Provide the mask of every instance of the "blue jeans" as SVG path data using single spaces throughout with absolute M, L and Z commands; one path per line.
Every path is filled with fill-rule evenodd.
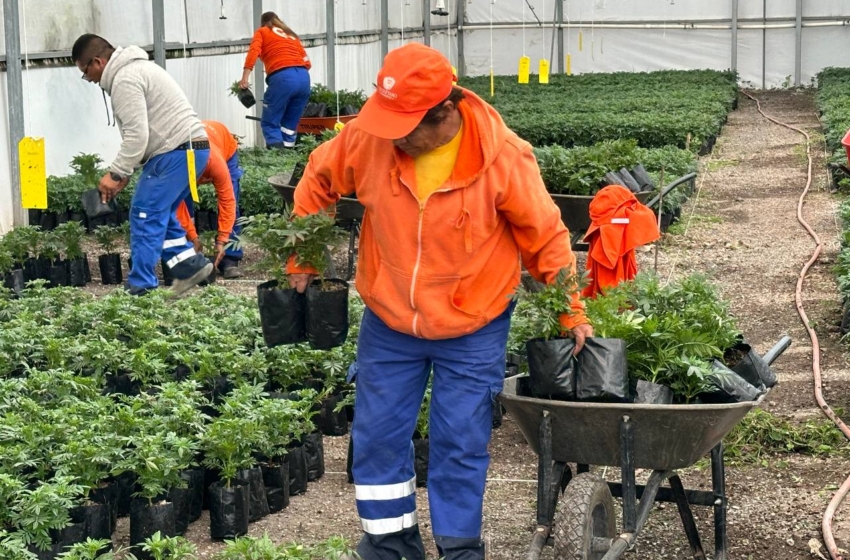
M 190 194 L 186 151 L 175 150 L 152 158 L 144 165 L 132 200 L 130 214 L 130 246 L 133 265 L 128 277 L 129 288 L 139 290 L 156 288 L 159 284 L 154 270 L 161 257 L 171 269 L 183 262 L 194 261 L 197 254 L 186 238 L 186 233 L 175 216 L 179 203 Z M 208 163 L 209 154 L 208 150 L 195 150 L 196 180 Z
M 310 97 L 311 89 L 309 72 L 303 67 L 289 67 L 275 73 L 266 79 L 268 86 L 264 94 L 263 101 L 264 107 L 261 122 L 261 128 L 267 145 L 292 147 L 295 143 L 297 126 Z
M 433 368 L 433 379 L 430 416 L 430 445 L 428 491 L 433 532 L 438 545 L 447 560 L 483 559 L 483 544 L 480 539 L 485 483 L 489 461 L 488 444 L 490 439 L 494 399 L 503 387 L 506 345 L 512 309 L 511 305 L 504 313 L 479 331 L 457 338 L 442 340 L 424 340 L 392 330 L 368 309 L 364 313 L 358 342 L 355 417 L 353 425 L 353 470 L 357 507 L 365 533 L 357 552 L 366 560 L 421 560 L 425 558 L 416 516 L 414 460 L 412 438 L 427 382 Z

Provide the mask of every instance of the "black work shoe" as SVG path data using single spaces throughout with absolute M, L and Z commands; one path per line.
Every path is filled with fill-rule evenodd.
M 243 271 L 238 266 L 239 260 L 234 258 L 225 256 L 219 264 L 218 268 L 219 270 L 219 274 L 225 279 L 235 279 L 243 276 Z
M 207 280 L 214 268 L 213 263 L 207 262 L 204 266 L 200 268 L 193 274 L 187 278 L 175 278 L 171 287 L 170 290 L 175 296 L 181 295 L 192 288 L 196 286 L 203 281 Z

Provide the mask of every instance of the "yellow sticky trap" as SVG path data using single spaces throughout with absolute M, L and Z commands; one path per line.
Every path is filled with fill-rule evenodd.
M 580 31 L 578 34 L 578 47 L 579 51 L 583 51 L 583 33 Z
M 539 59 L 539 84 L 549 84 L 550 66 L 549 61 L 546 59 Z
M 518 79 L 518 83 L 523 84 L 529 84 L 530 69 L 531 59 L 527 56 L 522 56 L 519 60 Z
M 572 74 L 572 66 L 571 68 L 572 59 L 571 54 L 567 54 L 566 57 L 566 74 L 569 76 L 573 75 Z
M 494 70 L 491 67 L 490 72 L 490 96 L 494 98 L 495 92 Z
M 23 137 L 18 145 L 21 182 L 21 199 L 23 208 L 32 209 L 46 209 L 48 205 L 44 138 Z
M 334 126 L 334 130 L 337 132 L 341 132 L 345 125 L 345 123 L 341 121 L 337 121 Z
M 195 154 L 193 149 L 186 149 L 187 159 L 189 182 L 190 191 L 192 199 L 196 204 L 200 202 L 197 186 L 197 180 L 195 160 Z

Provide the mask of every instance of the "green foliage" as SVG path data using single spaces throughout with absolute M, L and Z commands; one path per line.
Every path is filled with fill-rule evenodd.
M 276 545 L 265 532 L 262 537 L 245 536 L 225 541 L 225 548 L 214 556 L 214 560 L 338 560 L 345 555 L 355 558 L 360 558 L 348 542 L 343 537 L 335 536 L 313 546 L 295 543 Z
M 96 240 L 100 245 L 105 254 L 114 254 L 116 251 L 118 243 L 124 235 L 124 228 L 117 226 L 100 225 L 94 231 L 94 235 Z
M 0 558 L 11 560 L 37 560 L 38 557 L 32 552 L 28 550 L 27 546 L 23 539 L 21 534 L 16 532 L 10 533 L 4 529 L 0 528 Z M 76 558 L 71 560 L 77 560 Z
M 850 448 L 844 436 L 833 423 L 823 418 L 808 420 L 798 423 L 763 410 L 756 408 L 745 417 L 724 439 L 724 449 L 726 457 L 732 462 L 749 463 L 758 463 L 767 466 L 767 457 L 778 454 L 794 453 L 817 456 L 838 455 L 847 456 Z
M 129 553 L 127 548 L 123 547 L 113 548 L 111 540 L 105 539 L 99 539 L 97 540 L 87 537 L 86 541 L 73 544 L 64 552 L 57 557 L 61 560 L 118 560 L 119 558 L 123 560 L 137 560 L 133 554 Z
M 236 81 L 235 81 L 230 85 L 228 89 L 230 97 L 231 96 L 238 96 L 242 89 L 240 85 L 240 81 L 238 80 Z M 250 85 L 249 83 L 249 87 L 250 89 Z
M 155 534 L 145 540 L 142 546 L 142 550 L 149 553 L 153 560 L 197 560 L 197 547 L 182 536 L 168 537 L 163 537 L 158 530 Z
M 14 261 L 18 265 L 22 265 L 28 256 L 28 252 L 30 248 L 30 236 L 35 236 L 38 231 L 38 226 L 19 226 L 8 232 L 0 241 L 0 245 L 9 251 Z
M 83 489 L 67 477 L 56 477 L 49 481 L 41 481 L 33 488 L 24 488 L 19 491 L 17 497 L 12 504 L 10 516 L 12 525 L 18 529 L 22 541 L 26 544 L 34 544 L 41 550 L 48 550 L 51 545 L 51 539 L 50 530 L 59 530 L 70 524 L 69 509 L 77 505 L 77 499 L 82 495 Z
M 127 444 L 127 452 L 122 460 L 117 463 L 116 471 L 133 471 L 138 477 L 136 485 L 142 489 L 134 494 L 150 501 L 174 488 L 185 487 L 185 482 L 180 476 L 180 472 L 192 465 L 197 446 L 196 440 L 179 436 L 173 432 L 158 433 L 142 429 L 126 438 Z
M 574 76 L 552 75 L 549 84 L 517 84 L 517 76 L 497 76 L 495 80 L 495 98 L 489 98 L 490 76 L 462 78 L 460 84 L 485 97 L 500 113 L 509 127 L 535 146 L 560 145 L 565 147 L 590 145 L 606 140 L 629 138 L 637 140 L 641 147 L 661 147 L 670 145 L 685 148 L 689 141 L 691 149 L 697 149 L 718 133 L 737 96 L 737 81 L 734 73 L 705 70 L 689 71 L 666 71 L 646 73 L 583 74 Z
M 311 87 L 310 103 L 326 103 L 328 116 L 337 116 L 337 92 L 330 90 L 321 84 L 316 84 Z M 356 90 L 352 91 L 342 89 L 338 90 L 339 100 L 339 107 L 342 108 L 348 104 L 358 109 L 362 107 L 366 100 L 366 96 L 362 90 Z
M 710 361 L 722 357 L 724 349 L 733 346 L 739 333 L 725 303 L 705 278 L 694 274 L 678 282 L 662 285 L 657 276 L 642 272 L 633 281 L 624 283 L 591 300 L 586 300 L 587 313 L 597 337 L 624 339 L 627 345 L 628 370 L 631 377 L 669 386 L 680 400 L 689 402 L 701 393 L 712 390 Z
M 91 154 L 79 153 L 71 159 L 70 166 L 74 172 L 82 178 L 85 183 L 92 187 L 97 185 L 101 176 L 106 172 L 102 167 L 103 159 L 97 154 Z
M 527 302 L 530 309 L 528 328 L 528 340 L 535 338 L 551 339 L 562 335 L 562 328 L 560 322 L 560 317 L 565 314 L 571 316 L 574 312 L 571 307 L 572 297 L 581 290 L 585 282 L 584 278 L 563 268 L 558 273 L 554 281 L 550 284 L 543 286 L 540 290 L 534 291 L 527 290 L 523 285 L 519 286 L 517 291 L 513 296 L 514 301 L 521 298 Z
M 0 243 L 0 275 L 8 274 L 15 266 L 15 259 L 9 249 Z
M 55 235 L 60 246 L 61 252 L 67 259 L 71 260 L 81 258 L 84 256 L 82 248 L 82 241 L 85 236 L 85 229 L 81 223 L 76 221 L 67 221 L 57 226 L 54 230 Z

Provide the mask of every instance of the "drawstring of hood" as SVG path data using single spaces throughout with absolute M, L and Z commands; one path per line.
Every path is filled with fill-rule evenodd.
M 113 113 L 112 117 L 110 119 L 110 114 L 109 105 L 106 98 L 106 91 L 102 88 L 102 92 L 105 109 L 107 116 L 107 126 L 116 126 L 116 121 Z
M 471 216 L 465 204 L 465 193 L 466 189 L 461 189 L 462 207 L 461 215 L 456 222 L 455 226 L 457 229 L 464 228 L 464 237 L 465 249 L 467 253 L 472 253 L 473 249 L 472 242 L 472 223 Z
M 391 179 L 391 187 L 393 196 L 399 196 L 401 191 L 399 184 L 400 182 L 400 176 L 399 171 L 397 168 L 390 171 Z

